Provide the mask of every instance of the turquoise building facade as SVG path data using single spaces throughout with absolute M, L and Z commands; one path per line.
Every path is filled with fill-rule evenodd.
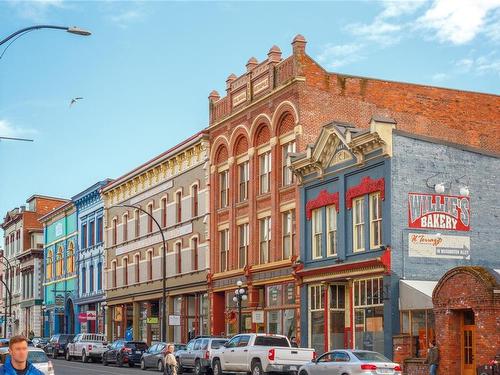
M 77 243 L 78 239 L 77 224 L 77 212 L 73 202 L 68 202 L 40 219 L 44 225 L 44 303 L 43 307 L 44 323 L 44 336 L 48 337 L 54 334 L 63 333 L 69 333 L 73 334 L 79 332 L 79 325 L 77 321 L 77 311 L 75 304 L 78 282 L 76 263 Z

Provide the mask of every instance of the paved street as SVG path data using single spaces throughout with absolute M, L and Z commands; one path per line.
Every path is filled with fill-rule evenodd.
M 137 366 L 133 368 L 125 367 L 117 367 L 110 365 L 106 367 L 99 363 L 89 363 L 85 364 L 79 361 L 73 361 L 69 362 L 63 359 L 52 360 L 54 366 L 56 375 L 92 375 L 101 374 L 105 375 L 114 374 L 118 375 L 125 374 L 144 374 L 142 373 L 161 374 L 154 369 L 149 369 L 149 372 L 144 372 Z

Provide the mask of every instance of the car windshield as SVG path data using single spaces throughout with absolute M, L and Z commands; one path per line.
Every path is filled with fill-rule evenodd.
M 184 350 L 186 349 L 186 345 L 182 344 L 175 344 L 174 348 L 176 352 L 177 351 Z
M 213 340 L 211 344 L 211 348 L 214 349 L 218 349 L 222 346 L 228 341 L 226 340 Z
M 59 341 L 61 343 L 66 343 L 72 340 L 74 336 L 60 336 Z
M 264 346 L 283 347 L 290 347 L 287 339 L 283 337 L 267 336 L 258 336 L 255 340 L 254 346 Z
M 130 342 L 125 345 L 127 348 L 131 348 L 135 350 L 147 350 L 148 348 L 148 347 L 146 343 L 138 342 Z
M 388 362 L 392 362 L 390 360 L 384 356 L 376 352 L 353 352 L 353 353 L 359 360 L 364 361 Z
M 48 358 L 46 354 L 42 351 L 29 351 L 28 354 L 28 361 L 32 363 L 41 363 L 48 362 Z

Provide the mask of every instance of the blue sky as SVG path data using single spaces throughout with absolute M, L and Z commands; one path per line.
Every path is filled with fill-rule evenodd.
M 91 37 L 79 37 L 60 31 L 45 30 L 32 32 L 18 39 L 0 61 L 0 136 L 16 136 L 34 138 L 34 143 L 0 141 L 0 211 L 2 218 L 6 211 L 24 203 L 25 199 L 36 193 L 70 198 L 102 178 L 117 177 L 189 136 L 207 125 L 208 95 L 212 89 L 225 93 L 225 80 L 230 73 L 242 74 L 251 55 L 262 61 L 273 44 L 279 45 L 285 57 L 290 54 L 290 42 L 298 32 L 308 39 L 307 52 L 330 71 L 498 94 L 500 86 L 500 0 L 481 1 L 435 0 L 416 2 L 397 1 L 305 2 L 83 2 L 47 0 L 33 2 L 8 0 L 0 3 L 0 37 L 32 24 L 76 25 L 94 32 Z M 69 101 L 77 95 L 85 98 L 70 108 Z

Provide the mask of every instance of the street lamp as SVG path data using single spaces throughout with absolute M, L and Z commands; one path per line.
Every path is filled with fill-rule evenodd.
M 4 44 L 10 40 L 27 32 L 30 32 L 34 30 L 43 29 L 54 29 L 66 31 L 69 33 L 82 36 L 87 36 L 91 35 L 91 32 L 77 27 L 76 26 L 70 27 L 65 26 L 43 25 L 36 25 L 28 27 L 19 30 L 13 33 L 0 41 L 0 45 Z
M 233 301 L 237 303 L 238 313 L 238 333 L 242 333 L 242 302 L 247 300 L 247 298 L 248 298 L 246 289 L 242 288 L 243 284 L 241 280 L 238 280 L 236 284 L 237 285 L 237 289 L 235 291 L 235 296 L 233 297 Z
M 165 237 L 161 226 L 157 220 L 150 213 L 138 206 L 125 204 L 117 204 L 110 207 L 117 207 L 132 208 L 137 209 L 149 216 L 154 222 L 157 226 L 161 235 L 163 244 L 162 263 L 162 315 L 161 334 L 161 338 L 162 342 L 166 342 L 166 328 L 167 324 L 166 305 L 166 252 L 167 250 Z

